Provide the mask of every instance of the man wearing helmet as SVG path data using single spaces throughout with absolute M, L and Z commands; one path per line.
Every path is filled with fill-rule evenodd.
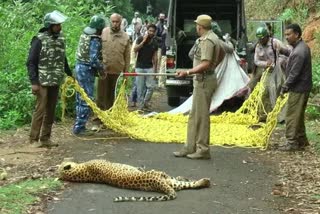
M 66 47 L 65 43 L 65 39 L 61 31 L 61 24 L 68 18 L 56 10 L 52 12 L 47 14 L 44 16 L 44 27 L 39 32 L 37 36 L 33 37 L 27 62 L 27 68 L 32 90 L 32 94 L 36 96 L 36 106 L 32 118 L 31 129 L 29 141 L 34 147 L 45 147 L 58 146 L 50 140 L 53 122 L 54 122 L 55 110 L 58 98 L 59 87 L 64 77 L 64 72 L 69 76 L 73 76 L 68 64 L 65 51 Z
M 93 100 L 94 98 L 94 86 L 95 76 L 99 74 L 103 77 L 103 69 L 101 49 L 102 46 L 101 41 L 101 35 L 102 31 L 105 26 L 105 17 L 98 15 L 94 15 L 91 19 L 88 27 L 85 28 L 80 38 L 76 55 L 76 78 L 81 87 L 82 87 L 88 96 Z M 90 115 L 90 108 L 86 102 L 82 99 L 79 93 L 76 93 L 76 120 L 73 129 L 73 133 L 78 136 L 89 135 L 94 133 L 86 129 L 86 124 Z
M 264 71 L 268 68 L 270 73 L 267 77 L 266 84 L 264 85 L 266 89 L 262 99 L 264 107 L 259 109 L 259 121 L 265 121 L 267 116 L 266 114 L 272 110 L 272 103 L 270 97 L 271 90 L 279 91 L 272 94 L 277 94 L 278 97 L 280 91 L 275 88 L 269 88 L 270 86 L 269 82 L 273 80 L 271 78 L 271 74 L 274 70 L 276 63 L 283 63 L 278 60 L 281 49 L 286 49 L 282 43 L 282 42 L 275 38 L 271 37 L 266 27 L 259 27 L 256 31 L 256 35 L 258 42 L 255 48 L 254 63 L 257 67 L 253 77 L 248 84 L 249 89 L 252 91 L 257 84 L 259 82 Z M 279 73 L 276 75 L 279 77 L 278 81 L 284 81 L 284 75 L 280 68 L 274 71 Z M 280 88 L 281 83 L 277 84 Z M 272 98 L 276 100 L 276 97 Z

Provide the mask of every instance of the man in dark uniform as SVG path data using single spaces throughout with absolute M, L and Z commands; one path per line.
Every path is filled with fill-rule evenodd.
M 40 29 L 39 33 L 32 40 L 27 63 L 27 67 L 32 89 L 32 93 L 37 97 L 35 110 L 32 117 L 31 129 L 29 141 L 34 147 L 45 147 L 58 146 L 50 140 L 52 127 L 54 120 L 55 110 L 58 98 L 59 86 L 63 80 L 65 72 L 69 76 L 73 76 L 68 64 L 65 51 L 66 47 L 65 43 L 65 39 L 61 31 L 61 24 L 67 19 L 64 15 L 57 11 L 53 11 L 53 12 L 46 14 L 44 18 L 44 28 Z
M 306 134 L 304 119 L 305 112 L 310 92 L 312 88 L 312 66 L 310 49 L 301 37 L 302 33 L 300 26 L 296 24 L 291 24 L 286 27 L 285 36 L 287 41 L 293 48 L 288 60 L 288 63 L 286 69 L 286 74 L 287 78 L 282 87 L 281 94 L 288 92 L 288 97 L 286 117 L 285 121 L 286 123 L 286 143 L 278 149 L 284 151 L 292 151 L 303 150 L 309 143 Z
M 210 141 L 210 115 L 209 110 L 212 96 L 217 86 L 217 79 L 215 73 L 215 69 L 222 57 L 221 56 L 222 50 L 218 36 L 211 30 L 211 26 L 212 18 L 207 15 L 199 15 L 195 21 L 197 32 L 200 37 L 196 42 L 197 45 L 194 50 L 193 68 L 186 71 L 177 71 L 177 75 L 180 77 L 184 77 L 188 75 L 195 74 L 194 79 L 194 83 L 192 107 L 189 116 L 187 136 L 187 141 L 182 149 L 178 152 L 174 152 L 174 156 L 179 157 L 185 157 L 192 159 L 210 159 L 210 149 L 209 145 Z
M 94 101 L 94 88 L 95 76 L 99 75 L 105 77 L 103 70 L 102 58 L 102 54 L 101 50 L 102 46 L 101 41 L 101 33 L 105 26 L 105 18 L 100 15 L 96 15 L 91 18 L 89 25 L 84 30 L 80 37 L 78 48 L 76 54 L 76 78 L 79 84 L 84 90 L 89 97 Z M 91 110 L 87 103 L 82 99 L 80 94 L 78 92 L 76 95 L 76 120 L 73 129 L 73 133 L 78 136 L 91 135 L 94 133 L 87 129 L 86 128 L 86 124 L 90 116 Z

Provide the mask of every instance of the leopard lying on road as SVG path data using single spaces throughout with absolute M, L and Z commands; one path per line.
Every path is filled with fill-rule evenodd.
M 162 196 L 138 197 L 121 197 L 121 196 L 114 198 L 114 202 L 133 201 L 164 201 L 176 199 L 176 190 L 187 189 L 193 189 L 209 187 L 210 185 L 210 179 L 206 178 L 203 178 L 199 180 L 190 180 L 180 177 L 171 177 L 164 172 L 152 170 L 148 171 L 139 168 L 124 164 L 110 162 L 103 160 L 92 160 L 84 163 L 67 162 L 63 162 L 59 167 L 58 171 L 60 180 L 76 182 L 86 182 L 103 183 L 123 188 L 160 192 L 166 194 Z

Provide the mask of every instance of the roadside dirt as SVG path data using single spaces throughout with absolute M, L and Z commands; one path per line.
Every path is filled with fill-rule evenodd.
M 319 30 L 320 22 L 320 17 L 313 16 L 308 23 L 305 28 L 302 36 L 309 46 L 311 48 L 313 56 L 319 56 L 320 52 L 320 49 L 319 42 L 317 39 L 317 35 L 319 35 L 320 33 L 320 28 Z M 319 36 L 318 37 L 319 39 Z

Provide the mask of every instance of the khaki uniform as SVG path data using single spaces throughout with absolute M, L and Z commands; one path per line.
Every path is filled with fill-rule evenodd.
M 205 154 L 209 154 L 210 132 L 210 114 L 209 110 L 211 101 L 213 94 L 217 87 L 217 81 L 214 69 L 219 63 L 223 56 L 223 50 L 221 49 L 220 42 L 217 36 L 211 31 L 209 31 L 195 42 L 199 45 L 197 45 L 194 50 L 194 56 L 193 65 L 194 67 L 198 65 L 203 61 L 207 60 L 213 62 L 213 68 L 203 73 L 195 75 L 193 80 L 194 84 L 192 108 L 189 115 L 188 125 L 187 140 L 186 144 L 184 146 L 183 150 L 189 153 L 193 153 L 196 151 Z
M 107 78 L 98 80 L 97 99 L 97 106 L 103 110 L 106 110 L 112 107 L 114 102 L 115 96 L 114 97 L 115 92 L 116 82 L 121 72 L 126 72 L 129 70 L 130 62 L 130 52 L 131 46 L 130 41 L 128 35 L 124 31 L 114 32 L 108 27 L 103 30 L 101 37 L 102 39 L 102 53 L 103 63 L 105 67 L 105 72 L 107 72 Z

